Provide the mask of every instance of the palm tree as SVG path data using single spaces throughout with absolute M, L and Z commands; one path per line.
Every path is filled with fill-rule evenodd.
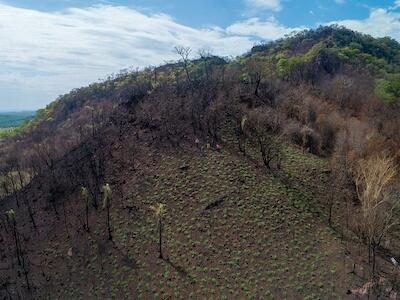
M 109 240 L 111 241 L 112 240 L 112 236 L 111 231 L 112 233 L 111 224 L 110 213 L 111 203 L 112 191 L 109 184 L 105 184 L 102 189 L 103 195 L 103 209 L 107 209 L 107 223 Z

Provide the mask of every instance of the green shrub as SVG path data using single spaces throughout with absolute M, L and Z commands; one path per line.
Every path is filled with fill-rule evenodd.
M 375 91 L 377 96 L 384 102 L 390 104 L 394 104 L 400 97 L 400 74 L 388 74 L 384 79 L 380 79 L 376 81 Z

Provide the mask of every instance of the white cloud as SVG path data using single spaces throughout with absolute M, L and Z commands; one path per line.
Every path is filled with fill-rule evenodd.
M 364 33 L 369 34 L 375 37 L 380 37 L 389 36 L 399 41 L 400 41 L 400 13 L 399 13 L 381 8 L 376 9 L 372 9 L 368 18 L 361 20 L 343 20 L 331 22 L 328 24 L 338 24 L 357 31 Z
M 396 0 L 394 4 L 393 9 L 395 9 L 400 8 L 400 0 Z
M 256 40 L 263 39 L 269 40 L 281 37 L 294 30 L 281 25 L 273 17 L 265 21 L 254 19 L 236 23 L 226 29 L 217 27 L 197 29 L 179 24 L 170 17 L 163 14 L 147 15 L 131 8 L 105 5 L 86 8 L 73 8 L 59 12 L 47 12 L 18 8 L 0 3 L 0 91 L 0 110 L 43 106 L 60 94 L 67 92 L 71 89 L 85 85 L 109 74 L 130 66 L 139 67 L 159 64 L 178 57 L 172 51 L 174 46 L 180 45 L 189 46 L 195 51 L 201 48 L 211 49 L 214 54 L 225 56 L 238 55 L 250 49 Z
M 246 0 L 249 5 L 256 8 L 277 11 L 281 10 L 282 6 L 281 5 L 281 1 L 279 0 Z
M 293 28 L 287 27 L 278 23 L 275 18 L 271 17 L 265 21 L 263 21 L 258 18 L 253 18 L 240 22 L 235 23 L 226 29 L 228 33 L 237 35 L 248 36 L 256 36 L 266 40 L 272 40 L 280 38 L 295 31 L 305 30 L 305 27 L 301 27 Z
M 0 4 L 0 91 L 0 110 L 18 106 L 16 102 L 20 101 L 20 106 L 29 102 L 34 106 L 34 101 L 42 105 L 58 95 L 76 87 L 82 86 L 121 69 L 131 66 L 140 67 L 159 64 L 166 60 L 177 59 L 172 50 L 175 45 L 191 46 L 194 50 L 205 47 L 220 55 L 238 55 L 250 48 L 254 43 L 252 38 L 230 34 L 220 28 L 197 29 L 181 25 L 168 16 L 163 14 L 147 15 L 135 10 L 124 7 L 106 6 L 99 6 L 82 9 L 73 8 L 60 12 L 43 12 Z

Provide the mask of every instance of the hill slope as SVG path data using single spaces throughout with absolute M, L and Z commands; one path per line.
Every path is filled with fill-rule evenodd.
M 329 295 L 333 300 L 362 283 L 356 276 L 349 274 L 353 265 L 353 258 L 343 259 L 346 249 L 335 234 L 326 224 L 326 213 L 318 208 L 326 179 L 326 162 L 290 146 L 286 147 L 281 178 L 266 173 L 262 166 L 244 158 L 226 143 L 226 148 L 221 151 L 188 149 L 173 153 L 153 153 L 137 159 L 134 167 L 130 158 L 110 161 L 109 179 L 115 192 L 112 205 L 113 242 L 107 241 L 107 230 L 104 211 L 92 211 L 90 217 L 90 233 L 85 233 L 78 225 L 83 220 L 84 207 L 78 191 L 67 197 L 66 216 L 60 215 L 59 222 L 41 214 L 37 226 L 47 233 L 33 236 L 29 239 L 29 252 L 33 263 L 30 272 L 41 276 L 32 276 L 30 283 L 38 287 L 37 298 L 54 297 L 65 299 L 113 297 L 117 299 L 126 298 L 209 298 L 287 297 L 301 297 L 319 298 Z M 166 203 L 164 251 L 165 260 L 158 260 L 156 223 L 149 208 L 158 202 Z M 23 229 L 25 234 L 30 233 L 30 225 L 27 219 Z M 117 151 L 112 156 L 125 157 Z M 46 203 L 37 203 L 38 208 Z
M 5 298 L 115 299 L 220 298 L 282 298 L 333 299 L 371 295 L 378 297 L 396 297 L 399 283 L 389 258 L 399 258 L 399 227 L 391 227 L 377 248 L 376 268 L 371 268 L 371 253 L 360 226 L 361 207 L 355 181 L 360 162 L 385 154 L 399 163 L 400 124 L 398 118 L 400 45 L 391 39 L 376 39 L 338 27 L 323 27 L 275 42 L 253 48 L 251 52 L 230 62 L 210 55 L 190 62 L 183 56 L 179 63 L 141 71 L 120 74 L 62 96 L 43 110 L 15 136 L 0 144 L 0 211 L 8 213 L 0 216 L 0 297 Z M 165 204 L 163 243 L 164 259 L 159 259 L 157 221 L 150 207 L 158 203 Z M 107 184 L 112 190 L 111 198 L 104 202 Z M 394 209 L 396 222 L 400 219 Z

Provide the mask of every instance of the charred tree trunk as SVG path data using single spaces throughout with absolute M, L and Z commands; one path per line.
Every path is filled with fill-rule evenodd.
M 108 234 L 108 238 L 111 242 L 113 238 L 112 235 L 111 220 L 110 211 L 110 205 L 108 200 L 107 207 L 107 222 Z
M 160 217 L 159 220 L 158 224 L 159 230 L 159 258 L 162 259 L 163 259 L 162 244 L 162 232 L 163 228 L 162 217 Z

